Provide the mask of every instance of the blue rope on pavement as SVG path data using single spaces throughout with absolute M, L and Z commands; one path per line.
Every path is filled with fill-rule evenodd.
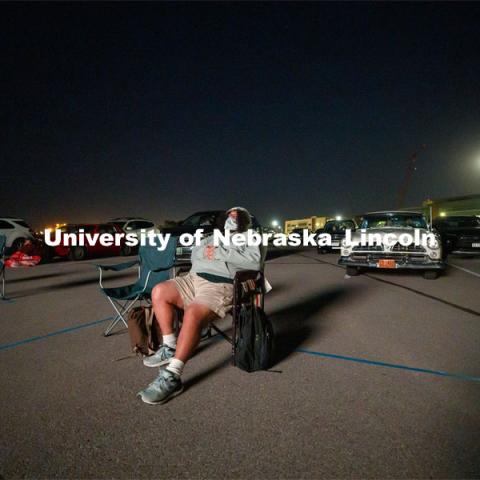
M 361 363 L 369 365 L 380 366 L 388 368 L 392 368 L 439 376 L 455 378 L 457 379 L 476 382 L 480 382 L 480 377 L 471 376 L 467 375 L 427 369 L 412 367 L 399 364 L 395 364 L 378 361 L 369 360 L 360 358 L 320 352 L 300 348 L 295 350 L 297 352 L 321 357 Z
M 439 376 L 453 378 L 466 381 L 480 382 L 480 377 L 454 373 L 443 371 L 420 368 L 403 365 L 365 359 L 361 358 L 308 350 L 309 349 L 297 348 L 296 352 L 319 357 L 347 361 L 375 366 L 398 369 Z M 23 345 L 55 336 L 98 325 L 106 322 L 112 319 L 112 316 L 99 320 L 59 330 L 43 335 L 32 337 L 26 339 L 11 343 L 0 345 L 0 351 L 14 348 Z
M 9 349 L 26 344 L 51 337 L 85 328 L 91 327 L 108 321 L 112 319 L 111 316 L 104 319 L 99 320 L 67 328 L 59 330 L 43 335 L 32 337 L 26 339 L 11 343 L 0 345 L 0 351 Z

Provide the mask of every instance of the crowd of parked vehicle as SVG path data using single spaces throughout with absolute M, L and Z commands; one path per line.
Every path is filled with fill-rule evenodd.
M 347 275 L 355 276 L 368 269 L 405 269 L 421 271 L 425 279 L 436 279 L 446 267 L 445 261 L 449 255 L 475 256 L 480 254 L 480 218 L 476 216 L 447 216 L 435 218 L 430 226 L 423 214 L 405 211 L 384 211 L 365 214 L 362 218 L 358 226 L 353 219 L 328 221 L 323 228 L 317 230 L 316 234 L 329 233 L 333 239 L 330 247 L 318 247 L 319 254 L 334 250 L 340 251 L 339 264 L 346 266 Z M 389 247 L 381 241 L 374 245 L 362 246 L 348 246 L 345 242 L 345 233 L 348 228 L 352 231 L 352 242 L 358 241 L 360 234 L 358 230 L 362 230 L 379 234 L 381 238 L 387 235 L 392 235 L 397 238 L 404 233 L 410 233 L 417 228 L 421 234 L 431 232 L 435 235 L 436 241 L 429 245 L 415 245 L 403 246 L 398 241 Z
M 448 255 L 476 256 L 480 254 L 480 218 L 474 215 L 468 216 L 453 215 L 435 218 L 430 225 L 423 214 L 405 211 L 383 211 L 365 214 L 358 223 L 353 219 L 339 219 L 327 221 L 323 228 L 316 230 L 316 234 L 329 233 L 332 239 L 331 246 L 317 246 L 317 253 L 340 252 L 339 264 L 346 266 L 347 274 L 351 276 L 357 275 L 368 269 L 405 269 L 421 271 L 426 279 L 436 279 L 445 267 L 445 261 Z M 99 243 L 93 246 L 65 246 L 49 247 L 44 243 L 43 235 L 37 235 L 24 219 L 16 217 L 0 217 L 0 233 L 6 236 L 6 254 L 24 251 L 30 255 L 39 255 L 44 263 L 57 258 L 61 258 L 79 261 L 89 258 L 105 256 L 130 255 L 137 253 L 137 248 L 131 247 L 123 243 L 119 245 L 103 246 Z M 114 218 L 104 223 L 88 224 L 67 224 L 60 227 L 63 233 L 77 233 L 81 229 L 86 233 L 123 233 L 137 234 L 150 230 L 177 235 L 184 233 L 193 233 L 201 227 L 207 235 L 217 228 L 222 228 L 225 221 L 225 210 L 220 210 L 196 212 L 182 221 L 162 227 L 156 227 L 154 222 L 145 218 L 133 217 Z M 350 246 L 345 244 L 345 233 L 348 228 L 352 233 L 352 240 L 358 239 L 361 230 L 386 235 L 398 235 L 418 229 L 422 232 L 432 232 L 437 240 L 433 245 L 425 246 L 413 245 L 403 246 L 398 242 L 391 246 L 387 246 L 381 241 L 374 245 L 362 246 Z M 191 247 L 179 247 L 177 253 L 178 259 L 186 259 L 190 257 Z M 253 229 L 260 231 L 261 227 L 257 219 L 253 216 Z M 295 229 L 290 233 L 302 233 L 304 229 Z

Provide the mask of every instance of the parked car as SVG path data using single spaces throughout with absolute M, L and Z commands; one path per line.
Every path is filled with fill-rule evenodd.
M 473 216 L 451 216 L 436 218 L 433 223 L 434 227 L 440 234 L 442 239 L 442 243 L 445 255 L 451 254 L 472 255 L 480 255 L 480 218 Z
M 26 240 L 34 240 L 34 233 L 30 226 L 23 219 L 16 217 L 0 217 L 0 234 L 5 235 L 6 237 L 6 247 L 7 251 L 12 252 L 18 251 Z
M 347 274 L 351 276 L 358 275 L 364 268 L 385 269 L 410 269 L 421 270 L 425 279 L 435 279 L 445 267 L 442 257 L 442 249 L 440 236 L 433 232 L 435 236 L 435 242 L 429 246 L 416 245 L 402 246 L 397 240 L 403 232 L 414 236 L 414 229 L 419 229 L 420 235 L 432 232 L 422 214 L 402 211 L 386 211 L 366 214 L 362 219 L 359 229 L 366 229 L 366 233 L 378 233 L 383 240 L 375 245 L 361 246 L 346 245 L 345 238 L 342 242 L 341 255 L 338 264 L 347 266 Z M 392 247 L 385 245 L 385 237 L 388 233 L 395 242 Z M 352 236 L 352 242 L 359 242 L 361 233 L 357 230 Z
M 174 226 L 160 228 L 162 233 L 169 233 L 173 236 L 179 236 L 184 233 L 194 234 L 200 228 L 204 230 L 203 234 L 206 236 L 212 233 L 215 228 L 223 231 L 226 218 L 226 210 L 214 210 L 210 211 L 206 211 L 196 212 Z M 180 246 L 177 249 L 177 259 L 181 261 L 189 261 L 190 259 L 192 247 Z M 252 228 L 260 232 L 261 231 L 261 227 L 256 218 L 252 214 Z
M 318 246 L 316 251 L 320 254 L 326 253 L 333 250 L 339 250 L 341 246 L 341 242 L 345 237 L 345 231 L 349 228 L 352 232 L 356 230 L 356 225 L 354 221 L 350 219 L 346 220 L 331 220 L 326 222 L 323 228 L 316 230 L 316 234 L 320 234 L 325 233 L 330 234 L 332 242 L 331 241 L 331 246 Z
M 126 233 L 133 233 L 139 235 L 142 230 L 147 231 L 151 230 L 155 230 L 155 224 L 151 221 L 143 218 L 129 217 L 122 217 L 118 218 L 114 218 L 107 223 L 115 225 L 119 228 Z M 124 255 L 130 255 L 138 251 L 138 247 L 131 247 L 127 245 L 124 245 L 123 252 Z
M 123 241 L 121 246 L 112 245 L 110 246 L 104 246 L 97 242 L 94 246 L 88 245 L 86 241 L 84 246 L 75 246 L 61 245 L 53 247 L 54 251 L 52 256 L 56 256 L 78 261 L 91 257 L 109 256 L 126 255 L 126 246 Z M 83 229 L 84 233 L 97 234 L 109 233 L 113 235 L 116 233 L 122 233 L 121 228 L 113 224 L 68 224 L 60 228 L 62 233 L 79 233 L 79 229 Z

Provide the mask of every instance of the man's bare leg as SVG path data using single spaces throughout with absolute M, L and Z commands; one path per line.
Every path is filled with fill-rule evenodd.
M 177 340 L 177 344 L 175 358 L 176 359 L 186 363 L 193 354 L 200 340 L 201 332 L 202 328 L 207 326 L 209 322 L 216 318 L 216 314 L 206 306 L 198 303 L 191 303 L 185 310 L 182 325 L 179 336 Z
M 183 301 L 173 281 L 165 281 L 155 286 L 152 291 L 152 303 L 155 315 L 161 331 L 163 335 L 169 335 L 174 333 L 175 306 L 183 309 Z
M 152 291 L 152 302 L 154 311 L 162 336 L 162 344 L 155 354 L 144 358 L 143 365 L 150 367 L 158 367 L 168 364 L 173 357 L 176 347 L 176 337 L 174 333 L 174 329 L 175 307 L 183 308 L 183 302 L 174 282 L 170 281 L 166 281 L 154 287 Z

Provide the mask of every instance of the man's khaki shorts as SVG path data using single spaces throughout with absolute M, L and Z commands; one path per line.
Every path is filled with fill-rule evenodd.
M 208 281 L 191 272 L 183 276 L 176 277 L 170 281 L 174 282 L 179 293 L 183 301 L 185 308 L 193 302 L 207 306 L 212 311 L 221 318 L 225 317 L 232 306 L 233 300 L 233 285 L 228 283 L 216 283 Z

